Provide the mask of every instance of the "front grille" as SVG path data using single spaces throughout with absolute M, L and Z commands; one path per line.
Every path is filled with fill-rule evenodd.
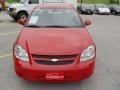
M 70 64 L 74 62 L 74 60 L 64 60 L 53 62 L 54 61 L 42 60 L 36 60 L 35 59 L 36 63 L 40 64 L 49 65 L 61 65 Z
M 55 59 L 60 59 L 65 58 L 63 59 L 68 58 L 76 58 L 77 55 L 76 54 L 72 55 L 44 55 L 32 54 L 32 57 L 35 58 L 41 58 L 50 59 L 57 58 Z
M 44 55 L 32 54 L 33 61 L 34 59 L 35 61 L 35 62 L 39 64 L 50 65 L 60 65 L 71 64 L 76 60 L 74 59 L 78 56 L 76 54 L 70 55 Z M 58 61 L 52 61 L 52 59 L 58 59 Z
M 91 11 L 91 9 L 86 9 L 87 11 Z

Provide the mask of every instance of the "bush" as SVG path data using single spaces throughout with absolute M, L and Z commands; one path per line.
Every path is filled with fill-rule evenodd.
M 19 2 L 21 0 L 6 0 L 7 2 L 11 3 L 15 2 Z
M 119 0 L 110 0 L 110 3 L 119 3 Z

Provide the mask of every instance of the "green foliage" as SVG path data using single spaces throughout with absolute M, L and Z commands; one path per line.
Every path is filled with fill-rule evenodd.
M 110 0 L 111 3 L 119 3 L 119 0 Z
M 19 2 L 21 0 L 5 0 L 10 3 L 15 2 Z

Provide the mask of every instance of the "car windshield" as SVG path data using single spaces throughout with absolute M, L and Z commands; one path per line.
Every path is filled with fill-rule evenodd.
M 20 3 L 23 4 L 27 1 L 25 0 L 20 0 L 19 4 Z
M 108 8 L 107 5 L 98 5 L 98 8 Z
M 93 5 L 82 5 L 83 8 L 88 9 L 93 9 Z
M 44 0 L 45 3 L 59 3 L 64 2 L 64 0 Z
M 98 8 L 108 8 L 107 5 L 101 4 L 97 5 Z
M 75 11 L 76 10 L 71 9 L 67 9 L 55 8 L 51 8 L 47 9 L 49 8 L 44 9 L 40 8 L 42 9 L 35 9 L 30 17 L 26 26 L 31 27 L 81 27 L 83 26 L 82 21 L 79 17 Z

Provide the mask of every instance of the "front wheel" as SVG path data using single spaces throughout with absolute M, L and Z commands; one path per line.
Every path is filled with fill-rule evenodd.
M 98 10 L 97 9 L 96 14 L 100 15 L 98 14 L 100 14 Z
M 18 20 L 21 19 L 27 20 L 28 14 L 25 12 L 20 12 L 18 15 Z
M 17 17 L 13 17 L 13 18 L 16 22 L 18 19 Z
M 114 11 L 111 13 L 114 15 L 116 15 L 116 12 Z

